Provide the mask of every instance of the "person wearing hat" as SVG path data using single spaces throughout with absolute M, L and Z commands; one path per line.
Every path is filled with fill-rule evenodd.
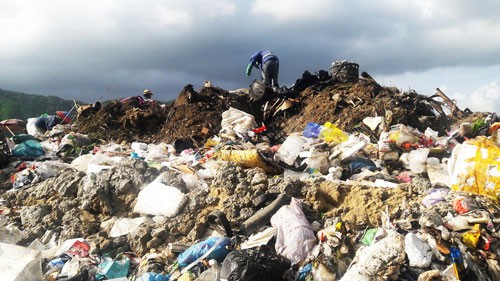
M 146 100 L 151 100 L 153 93 L 152 94 L 151 90 L 147 89 L 145 89 L 143 93 L 143 97 L 144 96 Z

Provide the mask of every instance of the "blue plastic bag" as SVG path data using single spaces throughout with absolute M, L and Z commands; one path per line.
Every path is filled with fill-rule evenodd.
M 318 138 L 320 132 L 322 128 L 322 125 L 320 124 L 315 123 L 311 122 L 308 122 L 303 132 L 303 136 L 305 137 L 312 138 Z
M 204 258 L 208 260 L 214 259 L 221 263 L 229 252 L 226 246 L 230 246 L 231 239 L 227 237 L 211 237 L 204 241 L 198 243 L 191 246 L 178 256 L 177 262 L 180 267 L 184 267 L 187 266 L 195 261 L 206 253 L 217 243 L 218 244 L 213 251 Z
M 12 155 L 17 157 L 36 158 L 45 154 L 45 152 L 42 147 L 40 143 L 34 140 L 28 140 L 15 146 L 12 150 Z

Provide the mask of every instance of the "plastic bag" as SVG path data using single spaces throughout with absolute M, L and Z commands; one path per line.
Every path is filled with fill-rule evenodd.
M 317 241 L 313 231 L 301 208 L 299 201 L 293 197 L 290 204 L 290 205 L 282 206 L 271 218 L 271 225 L 277 227 L 278 231 L 276 237 L 275 249 L 278 254 L 282 255 L 290 260 L 292 264 L 298 264 L 310 255 L 312 248 L 316 245 Z
M 344 132 L 331 123 L 330 122 L 326 122 L 323 126 L 323 127 L 319 134 L 318 138 L 328 142 L 342 143 L 348 139 L 348 134 Z
M 98 273 L 97 271 L 96 277 L 105 277 L 108 279 L 124 277 L 128 276 L 128 272 L 130 265 L 130 261 L 128 257 L 124 255 L 119 255 L 113 260 L 108 259 L 99 264 L 98 269 Z
M 304 129 L 303 134 L 301 134 L 305 137 L 312 138 L 318 138 L 320 132 L 322 128 L 322 126 L 323 125 L 312 122 L 308 122 L 308 123 Z
M 15 146 L 12 150 L 12 155 L 14 156 L 27 158 L 31 158 L 33 159 L 44 155 L 45 153 L 40 143 L 36 141 L 32 140 L 28 140 Z
M 405 250 L 407 254 L 409 261 L 410 266 L 422 268 L 426 268 L 430 266 L 432 259 L 433 254 L 431 249 L 429 245 L 425 242 L 420 239 L 413 233 L 408 233 L 405 238 Z
M 215 246 L 214 250 L 207 256 L 204 258 L 209 260 L 213 259 L 219 262 L 222 262 L 228 253 L 227 245 L 228 247 L 231 242 L 230 238 L 226 237 L 212 237 L 193 245 L 179 255 L 177 261 L 180 267 L 185 267 L 195 261 L 206 253 L 210 249 Z M 216 247 L 216 243 L 218 243 Z
M 466 143 L 456 146 L 448 163 L 451 177 L 452 185 L 451 189 L 457 191 L 465 191 L 488 196 L 496 201 L 500 193 L 500 148 L 493 142 L 485 137 L 477 137 L 476 139 L 467 141 Z
M 292 166 L 297 158 L 299 154 L 303 149 L 304 144 L 308 141 L 301 136 L 295 133 L 289 135 L 283 143 L 275 154 L 275 160 L 282 161 L 288 165 Z
M 187 197 L 179 189 L 156 182 L 152 182 L 139 192 L 136 205 L 134 207 L 134 212 L 152 215 L 161 215 L 169 217 L 175 217 L 182 209 L 187 201 Z
M 290 266 L 290 262 L 284 258 L 274 253 L 270 250 L 262 246 L 260 249 L 250 249 L 234 251 L 229 253 L 222 264 L 220 275 L 220 280 L 224 279 L 230 281 L 270 281 L 281 280 L 284 273 Z

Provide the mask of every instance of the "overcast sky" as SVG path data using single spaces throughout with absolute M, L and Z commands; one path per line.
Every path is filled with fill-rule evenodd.
M 475 1 L 465 0 L 384 0 L 344 1 L 338 0 L 259 0 L 251 1 L 205 0 L 193 1 L 148 0 L 136 1 L 127 0 L 85 1 L 50 0 L 44 1 L 0 0 L 0 88 L 34 94 L 52 95 L 89 102 L 119 98 L 140 94 L 147 88 L 152 90 L 157 100 L 174 100 L 185 84 L 193 84 L 196 90 L 201 88 L 205 80 L 210 80 L 212 84 L 228 90 L 248 87 L 252 80 L 261 77 L 255 68 L 251 77 L 246 77 L 245 69 L 251 55 L 262 48 L 272 50 L 280 59 L 280 85 L 292 86 L 306 69 L 313 73 L 319 70 L 328 70 L 332 62 L 338 60 L 354 61 L 360 65 L 360 71 L 367 71 L 383 86 L 395 86 L 404 91 L 411 89 L 425 95 L 433 95 L 437 86 L 456 101 L 461 109 L 468 107 L 474 111 L 500 111 L 500 1 L 490 0 Z

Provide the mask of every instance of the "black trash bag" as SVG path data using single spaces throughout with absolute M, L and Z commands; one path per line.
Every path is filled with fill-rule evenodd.
M 341 161 L 341 164 L 344 169 L 342 175 L 341 180 L 345 180 L 351 177 L 352 175 L 360 173 L 363 169 L 367 169 L 373 172 L 373 171 L 377 170 L 377 167 L 375 163 L 370 159 L 362 157 L 356 156 L 352 156 L 354 157 L 349 157 Z
M 0 128 L 0 168 L 2 168 L 8 164 L 10 162 L 11 154 L 10 148 L 8 146 L 7 140 L 2 130 Z
M 230 252 L 226 257 L 222 264 L 220 278 L 230 281 L 278 281 L 283 280 L 283 276 L 286 270 L 290 268 L 291 264 L 289 260 L 284 257 L 278 255 L 266 247 L 261 247 L 258 249 L 248 249 Z

